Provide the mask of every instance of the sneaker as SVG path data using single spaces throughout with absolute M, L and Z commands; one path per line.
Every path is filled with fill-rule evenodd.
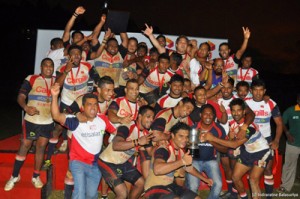
M 35 188 L 42 188 L 44 184 L 42 182 L 39 177 L 39 176 L 35 178 L 32 178 L 32 182 Z
M 9 191 L 14 188 L 15 183 L 19 182 L 21 178 L 19 174 L 18 177 L 15 177 L 11 176 L 11 177 L 7 182 L 4 188 L 5 191 Z
M 220 195 L 220 198 L 223 199 L 229 199 L 231 197 L 231 193 L 229 192 L 225 192 L 224 194 Z
M 67 140 L 64 140 L 59 149 L 60 152 L 65 152 L 67 150 L 67 146 L 68 146 Z
M 283 187 L 279 187 L 281 188 L 277 189 L 277 192 L 282 193 L 288 193 L 288 191 Z
M 51 161 L 52 160 L 45 160 L 43 165 L 41 169 L 42 170 L 48 170 L 52 164 Z

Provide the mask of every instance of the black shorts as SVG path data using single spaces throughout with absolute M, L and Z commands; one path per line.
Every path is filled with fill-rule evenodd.
M 142 177 L 141 173 L 129 162 L 128 161 L 122 164 L 116 164 L 105 162 L 100 159 L 99 160 L 99 167 L 104 178 L 108 185 L 112 188 L 116 187 L 117 185 L 121 184 L 125 181 L 132 183 L 130 184 L 135 184 L 136 181 L 141 177 Z
M 239 162 L 244 165 L 250 167 L 257 166 L 262 168 L 266 168 L 266 167 L 268 163 L 272 158 L 271 153 L 271 149 L 265 149 L 265 150 L 253 153 L 250 153 L 245 150 L 246 149 L 241 147 L 241 153 L 239 158 L 238 161 Z
M 171 184 L 166 186 L 155 186 L 145 191 L 144 197 L 148 199 L 158 199 L 156 198 L 163 199 L 172 199 L 176 197 L 179 197 L 183 199 L 192 199 L 198 196 L 196 193 L 190 190 L 178 185 L 174 183 Z
M 70 107 L 70 106 L 67 105 L 62 102 L 60 102 L 60 107 L 59 108 L 61 113 L 70 114 L 74 113 L 73 112 Z
M 35 140 L 39 138 L 40 137 L 44 137 L 49 139 L 51 136 L 52 132 L 54 129 L 54 122 L 50 124 L 40 125 L 42 124 L 36 124 L 29 122 L 25 120 L 23 122 L 23 134 L 24 138 L 25 138 L 29 140 Z

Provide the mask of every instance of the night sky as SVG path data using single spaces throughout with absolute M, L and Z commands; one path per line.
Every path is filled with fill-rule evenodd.
M 132 0 L 110 0 L 107 5 L 110 10 L 130 11 L 130 17 L 128 31 L 133 32 L 140 32 L 145 22 L 153 26 L 156 33 L 170 34 L 175 35 L 184 34 L 188 36 L 193 36 L 213 38 L 228 38 L 233 52 L 239 48 L 243 39 L 242 26 L 248 26 L 252 32 L 249 44 L 248 51 L 254 55 L 254 66 L 266 81 L 268 90 L 272 98 L 281 103 L 283 108 L 295 102 L 295 93 L 300 91 L 300 82 L 297 78 L 297 74 L 300 74 L 300 2 L 296 0 L 284 1 L 238 1 L 229 0 L 225 1 L 179 0 L 154 0 L 150 1 Z M 86 13 L 77 20 L 74 29 L 92 30 L 98 21 L 104 0 L 73 0 L 2 0 L 0 4 L 1 29 L 4 34 L 1 42 L 2 50 L 2 71 L 5 75 L 5 83 L 1 85 L 2 92 L 1 99 L 15 100 L 19 86 L 27 75 L 33 73 L 37 29 L 53 29 L 62 30 L 77 6 L 81 5 L 86 8 Z

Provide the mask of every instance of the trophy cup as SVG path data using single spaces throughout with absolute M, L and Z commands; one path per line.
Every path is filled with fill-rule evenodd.
M 199 141 L 199 130 L 195 128 L 192 128 L 190 132 L 189 138 L 189 142 L 190 144 L 188 148 L 190 151 L 190 155 L 194 158 L 199 158 L 199 149 L 198 145 Z

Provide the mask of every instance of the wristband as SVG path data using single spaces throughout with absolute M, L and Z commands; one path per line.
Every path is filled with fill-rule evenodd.
M 75 12 L 74 11 L 73 15 L 76 19 L 79 15 Z
M 63 73 L 63 75 L 64 73 L 67 77 L 68 73 L 65 69 Z
M 225 86 L 221 83 L 223 82 L 219 82 L 219 84 L 222 88 L 223 87 Z

